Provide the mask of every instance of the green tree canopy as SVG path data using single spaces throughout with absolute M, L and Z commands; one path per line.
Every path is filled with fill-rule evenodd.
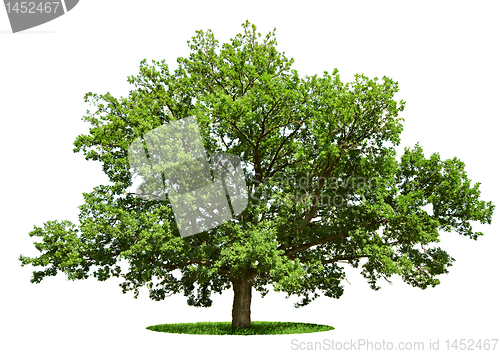
M 379 279 L 399 275 L 407 283 L 423 289 L 439 284 L 438 275 L 446 273 L 454 260 L 445 250 L 435 246 L 442 232 L 454 232 L 475 240 L 483 233 L 473 231 L 471 222 L 490 223 L 495 206 L 480 199 L 479 182 L 472 186 L 459 158 L 441 160 L 437 152 L 426 158 L 421 147 L 406 148 L 401 158 L 397 160 L 395 147 L 401 142 L 403 101 L 395 101 L 398 83 L 387 77 L 371 79 L 357 74 L 352 82 L 342 83 L 337 71 L 302 78 L 291 67 L 294 60 L 277 51 L 274 31 L 262 37 L 248 21 L 243 24 L 244 31 L 220 47 L 212 32 L 198 31 L 189 43 L 191 52 L 188 58 L 177 58 L 178 68 L 171 73 L 165 61 L 141 61 L 139 75 L 127 77 L 134 87 L 127 97 L 114 98 L 111 94 L 86 93 L 85 100 L 94 107 L 83 119 L 93 125 L 88 134 L 76 137 L 74 152 L 83 152 L 86 159 L 100 162 L 111 184 L 96 186 L 91 193 L 83 193 L 86 203 L 80 206 L 79 226 L 67 221 L 49 221 L 29 233 L 42 239 L 34 245 L 41 254 L 37 257 L 19 256 L 22 264 L 44 267 L 33 272 L 33 284 L 62 271 L 71 280 L 93 277 L 103 281 L 113 276 L 122 277 L 122 292 L 133 291 L 137 297 L 140 287 L 146 286 L 152 299 L 159 300 L 182 291 L 191 306 L 211 306 L 210 295 L 232 287 L 234 292 L 232 320 L 235 327 L 250 326 L 250 307 L 252 288 L 264 295 L 271 289 L 301 296 L 296 306 L 306 305 L 320 294 L 337 299 L 343 294 L 344 262 L 360 270 L 375 291 Z M 170 202 L 144 199 L 129 190 L 134 182 L 128 160 L 128 150 L 131 143 L 152 129 L 189 116 L 196 117 L 207 153 L 231 153 L 240 157 L 245 175 L 249 198 L 245 212 L 220 226 L 189 237 L 180 237 Z

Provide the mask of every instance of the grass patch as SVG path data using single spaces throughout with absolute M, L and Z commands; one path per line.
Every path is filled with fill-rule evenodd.
M 271 335 L 292 334 L 320 332 L 334 330 L 332 326 L 307 323 L 286 322 L 252 321 L 250 328 L 233 328 L 230 322 L 207 322 L 185 323 L 163 324 L 155 325 L 146 327 L 146 329 L 159 332 L 202 335 Z

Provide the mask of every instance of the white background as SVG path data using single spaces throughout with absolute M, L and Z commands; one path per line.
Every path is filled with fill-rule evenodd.
M 157 333 L 146 330 L 145 326 L 163 323 L 207 321 L 230 321 L 232 292 L 213 296 L 214 306 L 205 310 L 189 307 L 181 293 L 161 302 L 150 301 L 145 291 L 135 301 L 131 293 L 123 295 L 116 279 L 100 283 L 93 279 L 70 282 L 62 275 L 45 279 L 39 284 L 29 283 L 33 267 L 20 267 L 19 255 L 38 255 L 27 232 L 49 220 L 70 220 L 78 224 L 78 206 L 83 203 L 82 193 L 108 181 L 100 165 L 72 152 L 75 137 L 88 133 L 89 125 L 81 120 L 88 107 L 82 97 L 87 92 L 127 95 L 130 88 L 125 77 L 137 74 L 141 59 L 166 60 L 173 71 L 176 57 L 189 55 L 187 41 L 200 29 L 211 29 L 222 44 L 241 31 L 246 18 L 264 35 L 275 27 L 279 50 L 294 58 L 300 76 L 318 74 L 338 68 L 343 81 L 352 81 L 354 73 L 363 73 L 372 78 L 386 75 L 400 83 L 398 98 L 407 101 L 406 110 L 400 115 L 406 119 L 400 149 L 420 142 L 427 156 L 438 151 L 443 159 L 457 157 L 464 161 L 471 182 L 481 182 L 482 199 L 500 204 L 497 173 L 499 70 L 498 36 L 500 32 L 498 1 L 459 2 L 337 1 L 177 1 L 108 1 L 83 0 L 65 16 L 30 30 L 12 35 L 6 12 L 0 7 L 0 20 L 1 216 L 3 242 L 0 247 L 1 295 L 0 351 L 4 353 L 107 353 L 244 352 L 296 352 L 290 341 L 346 341 L 364 339 L 376 342 L 423 341 L 427 350 L 430 340 L 440 340 L 440 350 L 446 349 L 446 339 L 491 339 L 500 337 L 498 293 L 499 211 L 495 212 L 492 225 L 477 225 L 486 235 L 476 242 L 454 233 L 443 234 L 441 244 L 456 260 L 448 275 L 441 276 L 441 285 L 423 291 L 395 279 L 393 285 L 383 282 L 381 291 L 372 291 L 360 274 L 350 270 L 343 297 L 338 300 L 322 297 L 302 309 L 293 309 L 294 298 L 286 300 L 284 294 L 271 292 L 264 300 L 254 292 L 252 320 L 298 321 L 333 325 L 336 329 L 331 332 L 283 336 L 194 336 Z

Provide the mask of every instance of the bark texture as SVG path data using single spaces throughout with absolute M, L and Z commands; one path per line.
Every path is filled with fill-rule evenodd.
M 234 293 L 232 315 L 232 327 L 236 327 L 243 328 L 250 327 L 251 323 L 251 313 L 250 309 L 251 307 L 252 285 L 255 274 L 252 272 L 244 272 L 238 277 L 232 277 L 231 281 Z

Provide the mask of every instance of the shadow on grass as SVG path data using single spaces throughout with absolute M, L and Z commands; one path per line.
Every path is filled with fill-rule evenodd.
M 251 326 L 247 328 L 233 328 L 230 322 L 207 322 L 185 323 L 163 324 L 156 325 L 145 327 L 149 330 L 158 332 L 203 335 L 273 335 L 290 334 L 309 333 L 329 331 L 335 329 L 332 326 L 307 323 L 289 322 L 252 321 Z

